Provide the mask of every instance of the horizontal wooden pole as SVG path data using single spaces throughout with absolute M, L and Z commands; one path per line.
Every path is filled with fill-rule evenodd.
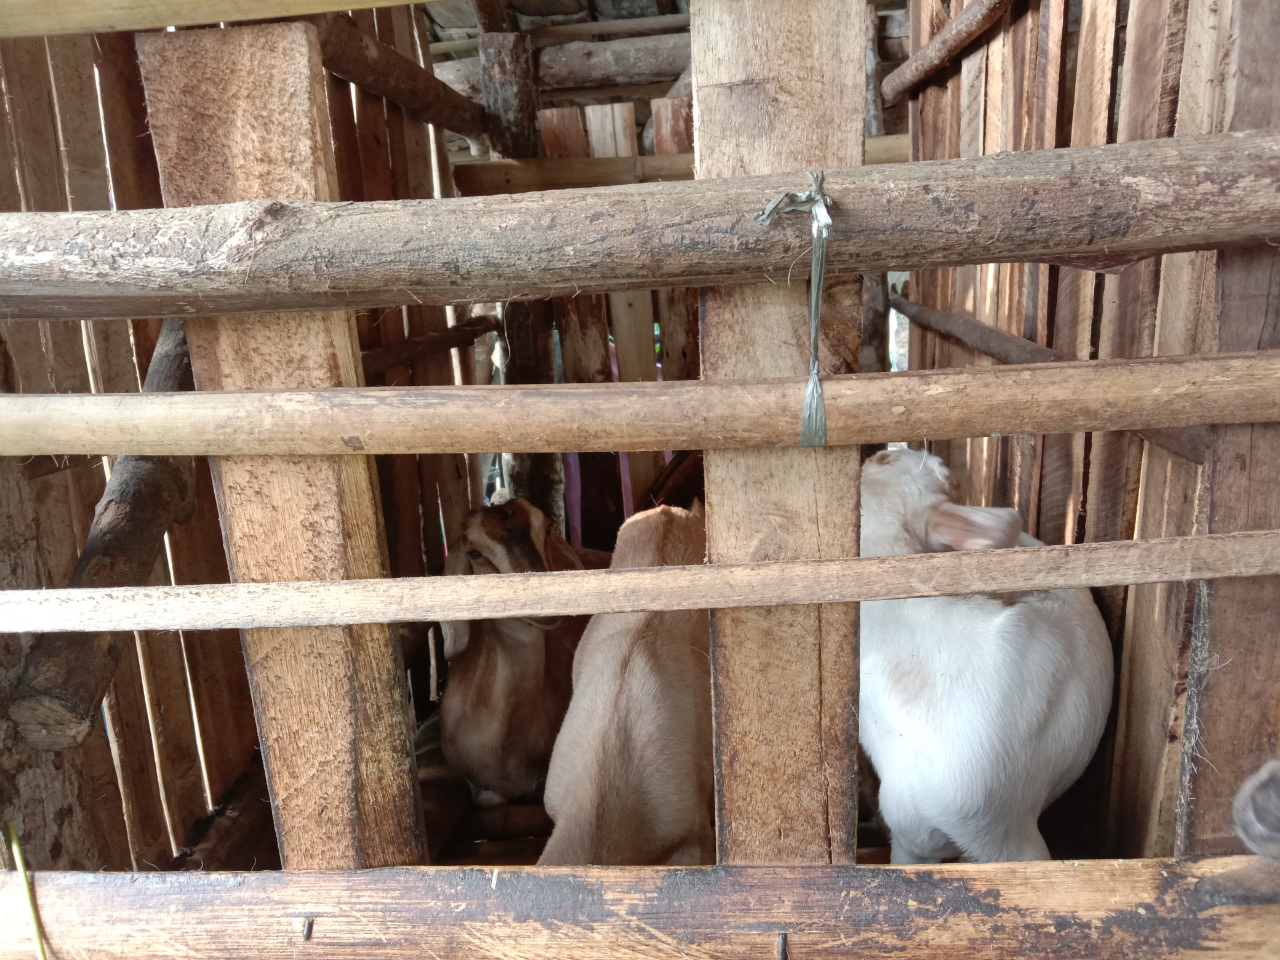
M 462 95 L 435 77 L 433 73 L 389 46 L 362 32 L 351 17 L 343 13 L 329 13 L 310 18 L 319 33 L 323 64 L 327 69 L 370 93 L 383 97 L 417 113 L 422 120 L 472 138 L 483 138 L 485 130 L 484 112 L 481 105 Z
M 509 575 L 124 588 L 0 591 L 0 619 L 7 631 L 204 630 L 235 628 L 477 619 L 845 602 L 1280 574 L 1280 530 L 1206 536 L 902 556 Z
M 601 20 L 539 28 L 527 31 L 533 47 L 537 49 L 579 41 L 590 40 L 600 36 L 639 36 L 688 30 L 690 21 L 689 13 L 664 15 L 616 20 Z M 474 53 L 478 50 L 479 41 L 478 37 L 469 39 L 431 43 L 429 47 L 431 54 L 456 53 Z
M 502 321 L 499 317 L 482 316 L 458 322 L 455 326 L 362 351 L 361 360 L 365 376 L 369 377 L 384 373 L 393 367 L 410 363 L 421 357 L 445 353 L 452 349 L 470 346 L 479 338 L 502 327 Z
M 810 226 L 801 214 L 783 214 L 764 226 L 753 218 L 773 196 L 808 186 L 806 174 L 645 184 L 493 197 L 341 204 L 262 200 L 217 206 L 110 212 L 0 214 L 0 317 L 8 318 L 188 315 L 535 298 L 638 287 L 784 282 L 811 245 Z M 1201 248 L 1280 236 L 1280 134 L 1247 133 L 992 155 L 980 158 L 864 167 L 826 173 L 825 187 L 835 203 L 827 263 L 830 275 L 996 261 L 1056 262 L 1101 269 L 1169 250 Z
M 462 196 L 486 196 L 560 189 L 576 189 L 636 183 L 694 179 L 693 154 L 618 157 L 511 159 L 455 164 L 453 168 L 454 182 Z M 866 138 L 866 164 L 904 163 L 909 160 L 909 135 L 903 134 Z
M 900 66 L 885 77 L 881 87 L 885 106 L 892 105 L 925 81 L 976 39 L 999 18 L 1010 5 L 1011 0 L 973 0 L 942 27 L 927 44 Z
M 436 453 L 490 451 L 526 452 L 714 449 L 798 446 L 805 380 L 729 380 L 503 386 L 458 386 L 207 392 L 164 394 L 0 394 L 0 456 L 29 456 L 45 454 L 229 455 Z M 824 378 L 828 441 L 832 446 L 1001 434 L 1041 434 L 1280 421 L 1280 350 L 1254 353 L 967 368 Z
M 1272 958 L 1280 951 L 1280 908 L 1271 889 L 1233 886 L 1232 879 L 1258 862 L 1253 857 L 929 865 L 926 869 L 872 866 L 649 868 L 390 868 L 355 872 L 143 873 L 40 872 L 34 875 L 35 892 L 52 957 L 126 955 L 137 960 L 171 960 L 176 956 L 216 958 L 397 958 L 446 957 L 452 960 L 657 957 L 737 958 L 889 956 L 903 960 L 980 957 L 995 960 L 1040 956 L 1109 960 L 1142 956 L 1211 955 L 1238 960 Z M 16 872 L 0 872 L 0 897 L 13 919 L 0 927 L 0 960 L 31 960 L 35 944 L 20 907 L 24 898 Z
M 889 297 L 890 305 L 918 325 L 957 340 L 967 346 L 1007 364 L 1061 362 L 1065 358 L 1054 350 L 963 316 L 923 306 L 891 293 Z M 1201 427 L 1163 428 L 1145 428 L 1134 431 L 1144 438 L 1183 458 L 1196 463 L 1204 463 L 1210 440 L 1207 428 Z
M 381 5 L 383 0 L 257 0 L 93 0 L 4 0 L 0 7 L 0 36 L 31 36 L 162 29 L 168 26 L 190 26 L 225 22 L 297 17 L 331 11 L 369 8 Z

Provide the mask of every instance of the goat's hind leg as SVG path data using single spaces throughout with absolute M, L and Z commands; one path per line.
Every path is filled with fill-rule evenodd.
M 971 830 L 957 831 L 956 841 L 963 851 L 966 860 L 975 863 L 1050 860 L 1050 853 L 1034 819 L 1023 822 L 983 824 L 977 825 Z

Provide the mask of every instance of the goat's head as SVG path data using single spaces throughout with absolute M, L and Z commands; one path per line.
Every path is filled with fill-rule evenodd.
M 527 573 L 582 569 L 582 563 L 572 548 L 557 531 L 551 528 L 547 516 L 527 501 L 517 498 L 504 503 L 475 510 L 468 515 L 461 538 L 449 547 L 445 568 L 446 575 L 470 575 Z M 446 658 L 453 660 L 465 650 L 470 639 L 470 621 L 452 621 L 441 624 Z M 537 631 L 551 629 L 559 623 L 559 618 L 521 618 L 517 621 Z
M 951 502 L 949 495 L 950 473 L 939 457 L 921 451 L 898 448 L 882 451 L 869 458 L 862 469 L 862 551 L 867 557 L 953 550 L 974 550 L 1018 546 L 1021 530 L 1021 518 L 1017 511 L 1007 508 L 961 506 Z

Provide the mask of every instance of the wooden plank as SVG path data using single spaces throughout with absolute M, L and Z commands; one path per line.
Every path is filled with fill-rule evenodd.
M 125 852 L 135 867 L 142 858 L 158 862 L 168 855 L 168 837 L 132 637 L 119 637 L 123 670 L 116 688 L 117 724 L 106 737 L 93 736 L 84 757 L 91 763 L 83 771 L 102 791 L 88 800 L 106 831 L 104 838 L 116 846 L 110 858 L 122 867 Z M 58 118 L 45 40 L 31 39 L 0 41 L 0 69 L 4 69 L 8 134 L 17 190 L 23 210 L 68 210 L 67 184 L 60 160 Z M 106 479 L 100 462 L 31 483 L 30 492 L 37 521 L 37 542 L 52 583 L 68 583 Z M 24 392 L 90 391 L 92 385 L 81 324 L 51 321 L 31 330 L 10 326 L 2 334 L 6 340 L 13 386 Z M 112 790 L 105 758 L 113 755 L 117 786 Z M 125 844 L 119 844 L 119 815 L 124 819 Z
M 455 167 L 456 181 L 461 196 L 472 196 L 605 186 L 656 181 L 693 179 L 693 153 L 678 157 L 593 158 L 588 155 L 573 156 L 556 146 L 544 143 L 548 158 L 463 163 Z M 581 111 L 581 107 L 570 106 L 550 109 Z
M 355 873 L 274 872 L 143 875 L 126 884 L 108 874 L 37 873 L 34 882 L 51 951 L 59 955 L 91 955 L 124 948 L 141 960 L 170 956 L 174 947 L 216 959 L 242 956 L 247 949 L 264 958 L 295 956 L 302 947 L 318 960 L 369 952 L 385 958 L 419 956 L 426 952 L 467 960 L 499 954 L 522 960 L 554 953 L 567 958 L 649 953 L 678 942 L 691 952 L 739 960 L 782 949 L 797 956 L 846 957 L 852 935 L 862 951 L 888 952 L 912 960 L 943 955 L 1010 958 L 1058 951 L 1101 960 L 1131 955 L 1135 949 L 1177 952 L 1207 951 L 1232 960 L 1273 956 L 1280 945 L 1280 908 L 1270 898 L 1250 905 L 1246 889 L 1233 890 L 1233 872 L 1256 862 L 1253 858 L 1229 857 L 1186 862 L 1178 860 L 1052 862 L 1011 865 L 944 864 L 917 871 L 898 868 L 730 867 L 657 871 L 631 868 L 536 868 L 492 869 L 443 868 Z M 0 939 L 3 960 L 32 955 L 31 933 L 20 923 Z M 21 895 L 16 872 L 0 876 L 0 896 L 14 903 Z M 937 905 L 936 909 L 902 910 L 903 902 Z M 1268 874 L 1258 873 L 1265 898 Z
M 11 317 L 197 314 L 219 310 L 259 308 L 266 297 L 276 309 L 482 301 L 508 296 L 535 297 L 638 287 L 741 282 L 763 276 L 782 281 L 810 238 L 802 218 L 785 218 L 765 227 L 746 215 L 777 194 L 806 186 L 795 173 L 716 182 L 641 184 L 574 193 L 519 195 L 497 206 L 488 197 L 341 206 L 281 200 L 226 204 L 198 209 L 54 214 L 0 214 L 0 305 Z M 835 205 L 827 276 L 903 267 L 1009 260 L 1112 266 L 1161 251 L 1198 248 L 1257 239 L 1280 232 L 1280 137 L 1270 132 L 1042 151 L 1010 156 L 829 171 L 824 184 Z M 1033 195 L 1042 216 L 1030 219 L 1019 212 Z M 190 260 L 170 256 L 173 243 L 192 251 Z M 939 209 L 930 196 L 954 198 Z M 118 246 L 130 249 L 126 270 Z M 254 269 L 246 275 L 245 263 L 251 249 Z
M 1280 727 L 1280 663 L 1272 626 L 1280 614 L 1280 579 L 1270 577 L 1229 584 L 1198 584 L 1191 637 L 1174 849 L 1179 855 L 1246 850 L 1232 826 L 1232 803 L 1236 783 L 1276 753 L 1274 739 Z M 1280 455 L 1280 425 L 1258 424 L 1219 427 L 1207 468 L 1207 529 L 1211 534 L 1275 527 L 1280 517 L 1275 478 Z M 1280 76 L 1271 39 L 1280 34 L 1280 7 L 1257 0 L 1234 0 L 1230 14 L 1230 65 L 1225 71 L 1223 125 L 1225 130 L 1280 128 Z M 1219 350 L 1264 349 L 1280 340 L 1280 257 L 1270 244 L 1261 244 L 1220 252 L 1212 310 L 1216 320 L 1212 343 Z
M 284 866 L 288 867 L 365 866 L 421 862 L 424 850 L 405 695 L 388 630 L 379 622 L 349 629 L 246 630 L 244 641 Z M 336 175 L 323 126 L 324 82 L 314 28 L 297 23 L 270 26 L 148 35 L 138 40 L 150 115 L 168 205 L 224 201 L 262 195 L 326 200 L 336 188 Z M 233 579 L 258 580 L 282 576 L 377 577 L 381 571 L 374 495 L 366 461 L 223 459 L 213 465 Z M 265 327 L 231 317 L 187 324 L 197 386 L 208 390 L 288 385 L 326 387 L 356 384 L 355 332 L 349 315 L 298 314 Z M 316 695 L 335 686 L 356 692 L 352 697 Z M 245 103 L 261 103 L 245 127 Z M 200 123 L 190 123 L 198 104 Z
M 656 381 L 658 376 L 655 331 L 655 316 L 653 292 L 647 288 L 610 293 L 607 297 L 619 381 L 624 383 Z M 639 153 L 634 103 L 611 104 L 585 107 L 585 128 L 592 155 L 596 157 L 636 157 Z M 666 463 L 662 452 L 631 452 L 625 460 L 630 482 L 631 510 L 638 511 L 651 507 L 650 489 Z
M 1112 102 L 1113 55 L 1115 47 L 1117 0 L 1085 0 L 1082 10 L 1071 127 L 1071 147 L 1106 143 Z M 1047 542 L 1076 542 L 1083 537 L 1087 446 L 1086 434 L 1046 437 L 1041 482 L 1038 536 Z M 1096 295 L 1100 293 L 1101 275 L 1065 266 L 1059 270 L 1052 346 L 1060 354 L 1077 360 L 1091 357 Z
M 1135 587 L 1128 594 L 1124 633 L 1124 660 L 1119 705 L 1122 726 L 1118 727 L 1113 768 L 1111 839 L 1119 852 L 1175 850 L 1179 819 L 1179 783 L 1183 768 L 1184 723 L 1196 585 L 1185 583 L 1165 588 Z M 1178 88 L 1178 133 L 1221 129 L 1222 64 L 1230 54 L 1222 20 L 1229 24 L 1232 5 L 1187 4 L 1186 53 Z M 1196 350 L 1202 327 L 1210 334 L 1216 327 L 1213 291 L 1217 256 L 1185 254 L 1164 258 L 1158 272 L 1160 294 L 1150 350 L 1157 354 Z M 1205 474 L 1193 466 L 1148 450 L 1143 462 L 1135 525 L 1139 529 L 1204 530 L 1209 492 L 1204 488 Z M 1155 91 L 1148 82 L 1144 122 L 1135 106 L 1127 111 L 1134 132 L 1153 133 Z M 1143 346 L 1136 331 L 1115 338 L 1141 353 Z M 1178 18 L 1172 4 L 1161 11 L 1170 22 Z M 1133 278 L 1133 288 L 1156 277 L 1152 274 Z M 1114 474 L 1128 479 L 1132 470 L 1112 466 Z
M 691 287 L 665 287 L 657 290 L 655 295 L 662 357 L 662 376 L 664 380 L 696 379 L 700 371 L 698 289 Z M 653 117 L 655 150 L 659 156 L 691 154 L 693 150 L 693 112 L 691 95 L 682 97 L 654 99 L 650 102 Z
M 786 447 L 798 444 L 805 378 L 735 380 L 734 384 L 697 381 L 663 383 L 349 389 L 334 393 L 296 389 L 234 393 L 0 396 L 0 455 L 100 453 L 144 455 L 331 454 L 450 452 L 461 450 L 663 450 Z M 1280 400 L 1272 392 L 1280 375 L 1280 352 L 1120 361 L 1086 361 L 835 377 L 824 381 L 829 441 L 833 446 L 1002 433 L 1048 433 L 1280 420 Z
M 799 608 L 766 610 L 718 609 L 712 612 L 713 704 L 715 746 L 718 861 L 852 863 L 856 847 L 857 608 Z M 849 16 L 841 4 L 814 4 L 802 15 L 775 2 L 705 2 L 693 24 L 696 167 L 699 178 L 739 177 L 805 167 L 857 166 L 863 161 L 865 73 L 862 57 L 849 58 L 847 52 L 865 49 L 865 17 Z M 716 562 L 858 555 L 857 489 L 860 466 L 858 450 L 808 449 L 782 452 L 706 452 L 708 557 Z M 805 376 L 809 355 L 806 290 L 799 284 L 705 290 L 702 377 L 723 382 L 766 376 Z M 791 217 L 809 227 L 807 216 Z
M 328 11 L 372 7 L 378 4 L 362 0 L 337 3 L 332 0 L 146 0 L 145 4 L 132 0 L 99 0 L 91 5 L 69 0 L 10 0 L 6 5 L 0 36 L 33 36 L 164 29 L 169 26 L 189 26 L 224 22 L 297 17 Z
M 553 310 L 560 337 L 564 383 L 608 383 L 613 381 L 609 344 L 608 302 L 605 296 L 597 294 L 553 299 Z M 570 541 L 575 545 L 611 551 L 624 518 L 620 460 L 613 452 L 575 452 L 578 463 L 578 511 L 569 508 Z M 590 157 L 591 147 L 581 107 L 562 107 L 539 111 L 539 122 L 544 148 L 549 159 Z
M 911 597 L 1000 593 L 1024 590 L 1076 588 L 1119 583 L 1162 583 L 1188 579 L 1258 577 L 1280 571 L 1280 530 L 1092 544 L 882 557 L 720 563 L 683 567 L 572 571 L 550 575 L 498 575 L 484 583 L 462 578 L 446 578 L 237 583 L 196 587 L 153 587 L 3 591 L 0 606 L 7 623 L 27 629 L 83 630 L 260 628 L 303 625 L 362 623 L 381 616 L 398 621 L 533 617 L 717 607 L 795 610 L 798 605 L 833 604 Z M 792 704 L 803 691 L 788 690 Z

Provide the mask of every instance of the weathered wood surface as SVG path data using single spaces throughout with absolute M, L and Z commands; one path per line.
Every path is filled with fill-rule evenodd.
M 74 0 L 6 0 L 0 19 L 0 36 L 33 36 L 164 29 L 170 25 L 184 26 L 310 15 L 327 11 L 374 7 L 378 4 L 369 0 L 338 2 L 334 0 L 145 0 L 96 0 L 92 3 L 81 3 Z
M 210 958 L 312 956 L 320 960 L 363 954 L 380 957 L 513 958 L 631 956 L 667 951 L 728 958 L 870 956 L 914 958 L 1067 955 L 1087 960 L 1169 954 L 1264 960 L 1280 951 L 1280 907 L 1271 899 L 1248 906 L 1247 891 L 1229 886 L 1227 872 L 1259 862 L 1250 856 L 1199 860 L 1095 861 L 930 866 L 926 871 L 887 867 L 822 867 L 404 869 L 342 873 L 291 872 L 148 874 L 36 873 L 36 894 L 53 956 L 126 953 L 141 960 L 171 957 L 175 949 Z M 0 935 L 0 959 L 27 960 L 34 949 L 26 926 L 15 922 Z M 7 904 L 20 901 L 19 879 L 10 871 L 0 876 L 0 895 Z
M 708 601 L 711 611 L 717 861 L 732 863 L 850 863 L 855 858 L 857 817 L 856 766 L 858 666 L 858 608 L 853 606 L 750 610 Z M 837 0 L 824 0 L 800 8 L 771 0 L 705 0 L 692 26 L 696 174 L 726 191 L 745 181 L 729 179 L 811 167 L 855 167 L 863 162 L 866 18 Z M 858 556 L 860 450 L 816 449 L 705 452 L 708 559 L 716 563 Z M 702 291 L 701 376 L 720 389 L 737 390 L 742 381 L 763 377 L 804 377 L 810 369 L 807 284 L 760 284 Z M 857 326 L 860 294 L 838 311 L 827 288 L 825 327 Z M 810 230 L 809 216 L 792 214 L 779 218 Z M 792 259 L 807 259 L 811 239 L 798 246 Z M 703 444 L 672 444 L 671 449 L 704 448 Z M 860 291 L 856 278 L 844 290 Z M 791 416 L 801 411 L 797 393 Z
M 620 37 L 629 35 L 634 36 L 685 31 L 689 28 L 690 15 L 677 13 L 656 16 L 611 20 L 599 20 L 543 27 L 528 32 L 535 49 L 563 44 L 567 42 L 602 36 Z
M 143 455 L 336 454 L 504 450 L 511 451 L 717 449 L 797 445 L 805 378 L 657 383 L 288 390 L 157 395 L 7 395 L 0 398 L 0 455 L 99 453 Z M 1280 350 L 1241 354 L 971 368 L 824 378 L 829 442 L 834 445 L 1016 433 L 1050 433 L 1280 420 Z
M 384 373 L 392 368 L 418 360 L 427 356 L 444 354 L 457 347 L 471 346 L 477 338 L 500 327 L 500 321 L 493 317 L 480 317 L 460 322 L 452 327 L 427 333 L 386 345 L 362 351 L 361 361 L 366 377 Z
M 1058 352 L 1029 340 L 1006 333 L 996 328 L 956 314 L 938 310 L 918 304 L 891 293 L 888 300 L 892 307 L 914 322 L 928 329 L 960 340 L 967 346 L 1007 363 L 1022 364 L 1053 362 L 1064 359 Z
M 420 113 L 424 121 L 438 124 L 457 133 L 479 138 L 485 131 L 484 111 L 480 105 L 460 94 L 416 62 L 361 30 L 350 16 L 340 13 L 329 13 L 312 19 L 319 33 L 322 58 L 325 68 L 368 92 Z
M 0 308 L 7 317 L 217 314 L 228 310 L 335 308 L 411 302 L 482 302 L 508 297 L 531 298 L 641 286 L 741 283 L 768 277 L 781 281 L 810 242 L 810 226 L 800 217 L 780 217 L 767 227 L 752 218 L 772 196 L 808 185 L 802 173 L 697 182 L 648 184 L 515 196 L 503 202 L 480 198 L 341 205 L 264 199 L 211 207 L 106 213 L 0 214 Z M 824 186 L 835 202 L 827 276 L 923 265 L 1019 260 L 1115 266 L 1164 250 L 1202 248 L 1280 234 L 1280 135 L 1261 133 L 1170 140 L 828 172 Z M 1024 215 L 1033 197 L 1039 217 Z
M 170 525 L 190 521 L 195 509 L 194 466 L 189 458 L 122 458 L 116 461 L 67 587 L 140 586 L 148 583 Z M 98 718 L 102 700 L 114 676 L 124 637 L 104 633 L 87 646 L 80 637 L 44 633 L 27 651 L 16 687 L 8 699 L 8 712 L 29 744 L 41 750 L 62 750 L 82 742 Z M 181 320 L 170 319 L 148 370 L 145 390 L 152 392 L 192 389 L 190 362 Z
M 294 868 L 349 867 L 422 862 L 423 833 L 401 665 L 384 623 L 351 627 L 245 631 L 244 643 L 283 862 Z M 139 53 L 166 204 L 177 206 L 265 195 L 327 201 L 337 185 L 324 108 L 324 77 L 314 28 L 305 23 L 140 35 Z M 264 581 L 284 577 L 377 577 L 383 572 L 372 473 L 366 459 L 221 459 L 213 467 L 232 578 Z M 301 314 L 263 325 L 228 317 L 186 323 L 198 389 L 248 389 L 278 386 L 321 388 L 358 384 L 355 330 L 349 315 Z
M 544 48 L 535 55 L 534 72 L 536 85 L 543 90 L 571 90 L 598 91 L 603 88 L 630 87 L 674 81 L 689 65 L 690 48 L 688 34 L 665 35 L 593 42 L 581 41 Z M 463 96 L 478 101 L 481 97 L 481 65 L 477 57 L 434 63 L 434 75 Z
M 590 570 L 548 574 L 493 575 L 489 577 L 235 583 L 195 587 L 104 588 L 95 590 L 0 590 L 0 613 L 14 629 L 102 630 L 106 629 L 251 628 L 305 625 L 576 615 L 638 611 L 716 608 L 787 607 L 913 597 L 981 594 L 1197 579 L 1252 577 L 1280 573 L 1280 530 L 1104 543 L 861 558 L 769 561 L 618 570 Z M 804 691 L 788 690 L 792 705 Z
M 646 156 L 634 157 L 570 157 L 563 159 L 548 150 L 548 158 L 517 160 L 506 159 L 493 161 L 460 164 L 454 168 L 455 182 L 461 196 L 482 196 L 597 187 L 651 182 L 693 179 L 693 154 L 671 157 Z M 576 107 L 554 109 L 582 109 Z
M 1234 583 L 1198 584 L 1191 633 L 1174 851 L 1177 855 L 1245 852 L 1232 823 L 1232 799 L 1240 781 L 1276 753 L 1275 739 L 1280 729 L 1280 650 L 1275 642 L 1275 624 L 1280 618 L 1280 579 L 1269 577 Z M 1277 473 L 1280 469 L 1280 424 L 1254 424 L 1218 427 L 1206 469 L 1207 492 L 1206 528 L 1211 534 L 1253 530 L 1280 525 Z M 1272 242 L 1218 252 L 1214 293 L 1209 308 L 1213 346 L 1218 350 L 1266 349 L 1280 343 L 1280 251 Z M 1280 129 L 1280 64 L 1276 59 L 1274 38 L 1280 35 L 1280 6 L 1263 0 L 1234 0 L 1230 5 L 1230 67 L 1225 69 L 1223 129 Z
M 885 78 L 881 87 L 885 105 L 890 106 L 928 79 L 977 38 L 1003 15 L 1012 0 L 971 0 L 920 49 Z
M 527 37 L 517 33 L 487 33 L 481 36 L 478 61 L 481 73 L 482 101 L 484 105 L 486 125 L 493 155 L 499 158 L 530 158 L 539 156 L 539 137 L 536 118 L 538 96 L 533 73 L 532 51 Z

